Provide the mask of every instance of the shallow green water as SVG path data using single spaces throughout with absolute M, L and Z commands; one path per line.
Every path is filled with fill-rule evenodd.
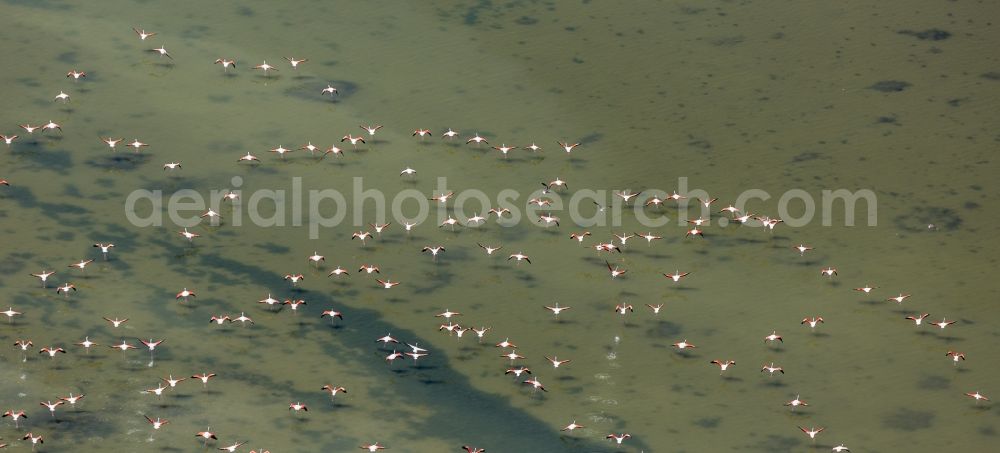
M 0 158 L 2 237 L 1 303 L 26 313 L 0 329 L 2 341 L 33 340 L 27 359 L 13 346 L 0 355 L 0 408 L 28 410 L 26 429 L 47 436 L 44 451 L 194 451 L 204 448 L 192 435 L 210 425 L 225 446 L 239 439 L 275 451 L 356 451 L 359 444 L 377 441 L 395 451 L 453 451 L 465 443 L 496 451 L 616 451 L 607 433 L 631 432 L 622 451 L 826 451 L 841 442 L 857 451 L 989 451 L 996 438 L 1000 411 L 962 396 L 965 391 L 997 395 L 997 286 L 992 279 L 997 235 L 996 127 L 1000 72 L 995 52 L 997 7 L 987 2 L 853 2 L 785 4 L 754 2 L 511 3 L 422 2 L 409 4 L 255 2 L 205 6 L 203 2 L 7 2 L 0 17 L 5 63 L 0 133 L 22 135 Z M 803 227 L 758 228 L 707 226 L 704 239 L 685 239 L 676 203 L 643 212 L 675 220 L 655 230 L 641 224 L 630 208 L 621 214 L 621 227 L 589 226 L 588 245 L 620 232 L 653 230 L 666 238 L 649 246 L 636 237 L 619 254 L 600 256 L 566 237 L 584 229 L 567 220 L 547 230 L 523 220 L 513 227 L 437 228 L 434 215 L 407 236 L 398 224 L 363 248 L 353 239 L 353 204 L 345 222 L 310 239 L 307 225 L 275 227 L 253 226 L 245 199 L 258 190 L 323 189 L 354 193 L 355 178 L 391 198 L 407 189 L 430 195 L 444 176 L 449 190 L 518 191 L 520 210 L 540 182 L 560 177 L 575 191 L 632 189 L 705 190 L 723 207 L 749 188 L 764 190 L 774 198 L 749 202 L 749 210 L 777 217 L 780 194 L 800 188 L 821 204 L 822 190 L 872 190 L 877 196 L 877 226 L 866 226 L 864 202 L 855 208 L 858 226 L 846 227 L 844 207 L 836 203 L 828 227 L 817 217 Z M 223 225 L 191 228 L 202 236 L 190 246 L 167 217 L 162 227 L 137 228 L 125 218 L 124 201 L 133 190 L 229 190 L 239 176 L 244 197 L 241 227 L 223 203 Z M 284 162 L 266 150 L 311 142 L 324 149 L 368 122 L 386 126 L 361 151 L 315 161 L 299 150 Z M 492 150 L 409 136 L 421 127 L 484 134 L 493 144 L 542 145 L 539 155 L 517 150 L 506 161 Z M 536 394 L 504 373 L 507 363 L 492 345 L 508 336 L 549 391 Z M 407 359 L 388 367 L 374 339 L 388 333 L 431 350 L 417 368 Z M 460 312 L 462 325 L 493 327 L 482 344 L 436 331 L 445 308 Z M 205 371 L 219 373 L 206 388 L 188 380 L 161 399 L 141 393 L 168 375 L 187 376 Z M 352 270 L 372 262 L 400 286 L 386 292 L 364 273 L 337 280 L 324 276 L 338 265 Z M 165 337 L 151 367 L 145 350 L 123 354 L 104 345 Z M 71 392 L 87 394 L 78 409 L 58 410 L 54 420 L 37 404 Z M 27 274 L 54 268 L 56 283 L 73 282 L 79 290 L 65 299 Z M 151 145 L 140 154 L 110 152 L 100 136 L 136 138 Z M 270 312 L 255 302 L 269 294 L 308 301 L 299 311 Z M 944 331 L 902 319 L 920 311 L 959 321 Z M 208 324 L 211 315 L 244 312 L 257 322 L 249 328 Z M 28 136 L 16 125 L 61 122 L 64 131 Z M 348 387 L 335 406 L 319 388 L 326 383 Z M 5 417 L 0 435 L 6 443 L 24 434 Z M 102 262 L 93 242 L 115 242 L 111 260 Z M 266 60 L 281 70 L 267 78 L 248 68 Z M 61 345 L 70 352 L 49 361 L 36 348 Z M 825 426 L 815 446 L 796 426 Z M 448 248 L 436 263 L 419 249 L 438 243 Z M 787 372 L 772 379 L 757 371 L 772 360 Z M 806 315 L 826 318 L 815 334 L 798 322 Z M 172 421 L 153 436 L 143 414 Z M 711 359 L 734 359 L 738 363 L 721 378 Z M 487 257 L 475 243 L 503 244 L 502 256 Z M 659 275 L 677 269 L 692 273 L 676 286 Z M 260 167 L 235 164 L 246 151 L 262 157 Z M 379 220 L 371 201 L 359 210 L 364 224 Z M 72 344 L 86 336 L 101 344 L 88 354 Z M 811 405 L 793 412 L 782 405 L 798 394 Z M 637 307 L 624 321 L 611 308 L 624 301 Z M 773 329 L 785 336 L 780 348 L 760 342 Z M 318 318 L 329 307 L 345 312 L 343 323 Z M 573 306 L 556 322 L 542 305 Z M 570 156 L 556 146 L 557 139 L 583 142 Z M 65 267 L 83 258 L 99 259 L 83 273 Z M 238 69 L 227 74 L 212 60 L 237 58 Z M 172 296 L 186 286 L 198 297 L 181 305 Z M 294 291 L 282 275 L 302 272 L 306 280 Z M 329 83 L 342 90 L 334 103 L 318 93 Z M 514 265 L 503 258 L 521 250 L 533 264 Z M 544 362 L 545 355 L 573 359 L 558 370 Z M 629 272 L 609 280 L 605 258 Z M 680 354 L 669 345 L 687 339 L 699 348 Z M 558 429 L 575 420 L 587 427 L 562 437 Z M 969 359 L 955 368 L 944 354 L 963 351 Z M 161 44 L 172 53 L 172 62 L 145 51 Z M 327 257 L 320 270 L 305 261 L 314 250 Z M 790 247 L 801 242 L 817 248 L 801 258 Z M 63 76 L 71 68 L 89 73 L 78 83 Z M 868 297 L 850 289 L 869 283 L 879 287 Z M 159 33 L 142 43 L 131 26 Z M 284 56 L 310 59 L 293 72 Z M 299 400 L 310 412 L 294 415 L 286 407 Z M 912 292 L 901 308 L 884 298 Z M 832 281 L 818 274 L 827 265 L 840 270 Z M 168 174 L 161 165 L 180 160 L 184 169 Z M 116 330 L 101 317 L 130 318 Z M 71 95 L 69 103 L 51 102 L 60 89 Z M 397 176 L 408 165 L 418 170 L 416 179 Z M 788 218 L 801 216 L 803 204 L 792 203 Z M 470 200 L 466 215 L 483 210 Z M 658 316 L 646 304 L 665 304 Z M 596 215 L 586 201 L 581 215 Z

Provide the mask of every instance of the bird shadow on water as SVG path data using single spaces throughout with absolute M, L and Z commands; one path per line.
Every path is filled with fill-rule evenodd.
M 350 81 L 340 80 L 325 81 L 319 80 L 309 80 L 283 90 L 285 95 L 307 101 L 328 104 L 337 104 L 349 98 L 359 91 L 359 84 Z M 333 95 L 325 95 L 320 94 L 327 84 L 337 89 L 337 94 Z M 334 98 L 332 102 L 327 96 Z M 307 76 L 306 79 L 314 79 Z
M 931 412 L 926 412 L 900 407 L 891 413 L 883 416 L 882 423 L 886 428 L 910 432 L 925 429 L 932 427 L 934 423 L 935 415 Z
M 15 159 L 20 163 L 24 163 L 29 164 L 26 169 L 33 170 L 42 170 L 53 171 L 61 175 L 68 175 L 73 166 L 73 160 L 70 151 L 62 149 L 39 149 L 27 152 L 18 152 Z
M 117 153 L 89 160 L 84 163 L 91 167 L 104 170 L 125 171 L 133 171 L 146 164 L 150 159 L 150 154 L 136 154 Z
M 647 329 L 646 334 L 648 337 L 664 339 L 672 339 L 678 336 L 683 330 L 682 324 L 675 323 L 670 321 L 660 320 L 651 328 Z
M 686 292 L 693 291 L 700 291 L 700 289 L 699 288 L 683 285 L 671 285 L 669 288 L 674 291 L 682 291 Z
M 762 451 L 793 451 L 798 447 L 802 445 L 803 441 L 799 438 L 787 436 L 768 435 L 766 439 L 762 440 L 751 446 L 751 450 Z

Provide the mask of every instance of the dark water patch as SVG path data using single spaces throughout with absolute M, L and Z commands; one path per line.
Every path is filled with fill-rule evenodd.
M 697 149 L 705 151 L 712 149 L 713 146 L 709 140 L 703 139 L 698 139 L 694 137 L 689 135 L 690 140 L 687 144 L 687 146 Z
M 950 208 L 930 206 L 918 206 L 911 209 L 906 213 L 895 217 L 893 221 L 896 227 L 901 230 L 913 233 L 929 231 L 928 225 L 934 225 L 934 228 L 929 230 L 955 231 L 960 228 L 963 222 L 962 218 L 958 216 L 956 211 Z
M 721 422 L 721 417 L 705 417 L 693 421 L 694 425 L 704 428 L 709 429 L 715 428 L 719 426 Z
M 906 431 L 910 432 L 928 428 L 933 425 L 935 414 L 931 412 L 926 412 L 918 411 L 906 408 L 898 408 L 896 411 L 883 417 L 883 426 L 892 429 Z
M 902 125 L 898 122 L 898 118 L 894 114 L 889 116 L 881 116 L 876 119 L 876 124 L 886 124 L 900 126 Z
M 204 38 L 208 36 L 212 30 L 212 28 L 206 25 L 192 25 L 182 31 L 181 36 L 186 39 L 197 40 Z
M 76 185 L 72 184 L 65 184 L 62 195 L 75 198 L 83 198 L 83 195 L 80 190 Z
M 412 418 L 405 421 L 414 432 L 431 432 L 440 426 L 449 426 L 456 432 L 483 433 L 479 440 L 484 444 L 502 445 L 515 437 L 521 439 L 523 451 L 558 451 L 562 446 L 557 432 L 545 423 L 511 406 L 507 396 L 492 395 L 475 390 L 464 376 L 454 371 L 449 364 L 448 354 L 443 351 L 432 351 L 426 362 L 417 373 L 409 366 L 395 380 L 394 385 L 402 399 L 415 399 L 404 403 L 425 406 L 427 401 L 444 402 L 432 405 L 432 412 L 418 419 Z M 346 350 L 372 350 L 370 335 L 345 333 L 332 336 L 319 334 L 329 330 L 325 323 L 312 323 L 305 326 L 309 334 L 310 341 L 318 341 L 332 357 Z M 391 332 L 402 340 L 429 344 L 413 332 L 388 323 L 375 311 L 362 308 L 351 308 L 354 327 L 359 332 Z M 262 268 L 236 261 L 214 256 L 204 261 L 200 268 L 214 267 L 222 268 L 243 278 L 258 281 L 274 274 Z M 372 373 L 386 373 L 383 360 L 370 361 Z M 225 367 L 239 370 L 245 372 L 239 363 L 230 363 Z M 271 381 L 270 388 L 280 388 L 271 379 L 261 376 L 264 382 Z M 598 449 L 601 444 L 583 445 L 588 450 Z M 633 444 L 638 448 L 649 449 L 640 440 Z M 468 411 L 469 406 L 482 409 L 475 412 Z M 498 418 L 506 421 L 501 424 L 494 423 Z
M 887 80 L 878 82 L 866 88 L 881 92 L 889 93 L 894 92 L 901 92 L 913 85 L 904 81 Z
M 466 25 L 477 25 L 480 21 L 480 14 L 485 10 L 489 10 L 493 8 L 493 4 L 491 0 L 479 0 L 475 6 L 471 6 L 467 9 L 463 17 L 463 23 Z
M 87 218 L 92 211 L 76 205 L 65 203 L 50 203 L 39 201 L 30 190 L 22 189 L 17 197 L 17 201 L 21 209 L 36 209 L 40 214 L 63 224 L 74 225 L 80 224 L 92 219 Z
M 815 151 L 804 151 L 790 158 L 789 163 L 794 164 L 806 162 L 816 160 L 824 159 L 828 160 L 830 157 L 821 152 Z
M 926 375 L 918 381 L 917 385 L 919 389 L 928 390 L 945 390 L 951 387 L 951 383 L 949 379 L 943 376 L 935 375 Z
M 0 262 L 0 275 L 7 276 L 24 273 L 26 270 L 26 261 L 35 255 L 28 253 L 20 253 L 14 252 L 6 255 Z
M 801 445 L 803 441 L 797 437 L 786 436 L 768 435 L 766 438 L 758 442 L 752 446 L 752 450 L 761 451 L 777 452 L 780 451 L 792 451 L 797 447 Z
M 255 11 L 251 8 L 247 6 L 240 6 L 236 8 L 236 13 L 241 16 L 246 17 L 252 17 L 256 15 Z
M 66 64 L 73 65 L 77 64 L 79 62 L 78 57 L 78 53 L 74 51 L 68 51 L 60 54 L 56 57 L 56 61 Z
M 208 142 L 208 148 L 214 151 L 223 151 L 227 152 L 238 153 L 246 148 L 246 144 L 244 142 L 235 140 L 215 140 Z
M 515 21 L 516 24 L 521 25 L 528 26 L 537 24 L 540 21 L 536 18 L 528 16 L 522 16 Z
M 1000 81 L 1000 72 L 994 72 L 990 72 L 984 73 L 980 75 L 980 77 L 989 80 L 996 81 Z
M 947 105 L 951 107 L 958 107 L 965 103 L 966 101 L 971 100 L 968 98 L 953 98 L 955 99 L 950 99 L 947 101 Z
M 8 4 L 16 6 L 29 7 L 39 9 L 43 9 L 55 11 L 65 11 L 74 9 L 73 5 L 47 0 L 3 0 Z
M 921 31 L 905 30 L 901 30 L 896 33 L 900 34 L 915 37 L 921 40 L 940 41 L 950 38 L 953 35 L 948 31 L 937 29 L 935 28 Z
M 718 38 L 711 40 L 710 44 L 717 47 L 732 47 L 737 45 L 745 41 L 745 37 L 741 35 L 735 36 Z

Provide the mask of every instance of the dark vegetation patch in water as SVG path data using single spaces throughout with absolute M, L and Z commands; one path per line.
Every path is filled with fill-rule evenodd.
M 1000 72 L 996 72 L 991 71 L 991 72 L 984 73 L 979 76 L 988 80 L 999 81 L 1000 81 Z
M 905 431 L 915 431 L 932 427 L 935 416 L 932 412 L 926 412 L 918 411 L 906 408 L 899 408 L 894 412 L 883 417 L 883 425 L 888 428 Z
M 938 29 L 930 29 L 922 31 L 901 30 L 896 33 L 915 37 L 921 40 L 941 41 L 950 38 L 952 34 L 946 31 Z
M 909 83 L 904 81 L 888 80 L 885 81 L 880 81 L 868 87 L 868 88 L 876 91 L 889 93 L 894 92 L 901 92 L 913 85 Z

